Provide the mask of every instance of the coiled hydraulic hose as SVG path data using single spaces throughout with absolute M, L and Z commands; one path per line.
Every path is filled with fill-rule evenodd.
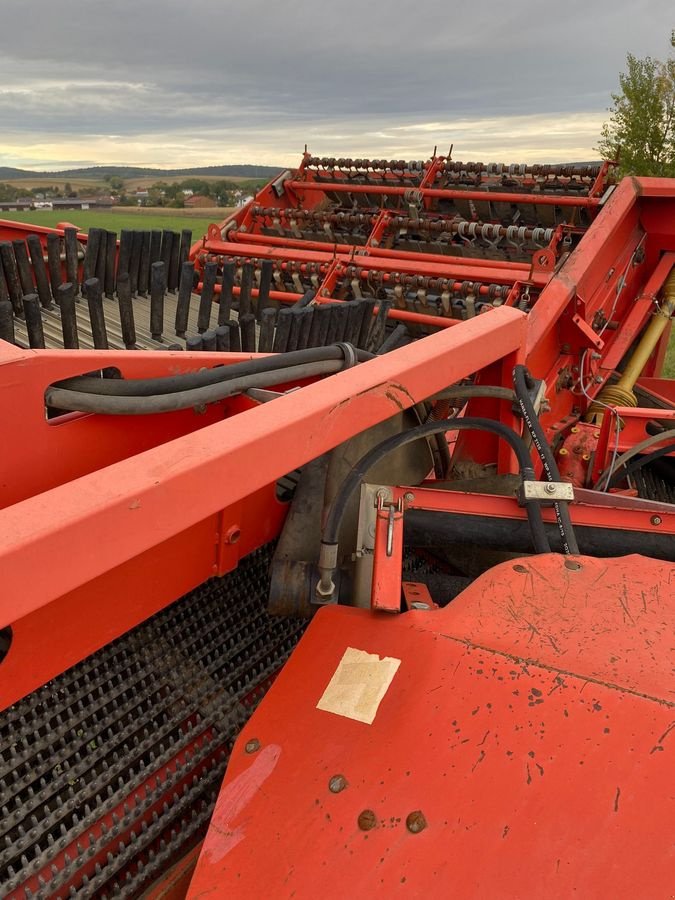
M 171 412 L 216 402 L 255 387 L 265 387 L 290 381 L 331 374 L 358 362 L 360 354 L 367 359 L 371 354 L 362 354 L 346 343 L 333 346 L 275 355 L 230 366 L 224 366 L 188 374 L 163 378 L 126 381 L 85 377 L 70 378 L 46 390 L 46 404 L 52 408 L 109 415 L 144 415 Z
M 560 474 L 556 461 L 545 437 L 543 429 L 539 421 L 528 391 L 533 385 L 532 377 L 525 366 L 517 365 L 513 371 L 514 388 L 517 400 L 523 419 L 542 462 L 544 471 L 549 482 L 561 482 Z M 561 536 L 564 553 L 575 555 L 579 554 L 579 548 L 571 521 L 568 508 L 566 503 L 555 502 L 554 507 L 559 531 Z
M 349 500 L 371 467 L 387 455 L 405 444 L 439 433 L 464 430 L 485 431 L 495 434 L 509 444 L 516 455 L 522 480 L 527 481 L 534 480 L 534 472 L 528 450 L 522 438 L 502 423 L 482 418 L 462 418 L 427 423 L 411 430 L 391 437 L 374 447 L 353 466 L 341 485 L 331 504 L 325 523 L 322 536 L 319 564 L 321 578 L 316 592 L 322 597 L 331 597 L 334 590 L 333 575 L 337 566 L 339 529 Z M 549 553 L 550 548 L 544 527 L 539 504 L 529 500 L 525 505 L 535 553 Z
M 283 368 L 330 360 L 345 360 L 345 345 L 336 344 L 323 347 L 306 349 L 284 353 L 278 353 L 226 366 L 221 366 L 183 374 L 146 379 L 104 379 L 87 376 L 79 376 L 59 381 L 57 388 L 102 395 L 142 397 L 185 391 Z M 354 349 L 357 361 L 362 362 L 373 358 L 373 354 Z

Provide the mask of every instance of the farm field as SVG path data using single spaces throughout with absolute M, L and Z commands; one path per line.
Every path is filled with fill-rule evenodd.
M 123 228 L 138 229 L 169 229 L 175 231 L 190 228 L 195 239 L 206 233 L 208 225 L 225 219 L 232 210 L 227 208 L 215 208 L 211 210 L 180 210 L 164 208 L 155 209 L 149 208 L 118 207 L 110 210 L 35 210 L 0 213 L 0 218 L 22 222 L 26 222 L 45 227 L 54 227 L 60 222 L 69 222 L 85 233 L 90 227 L 97 227 L 118 232 Z

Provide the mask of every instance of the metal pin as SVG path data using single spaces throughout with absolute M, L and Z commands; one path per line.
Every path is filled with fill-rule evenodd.
M 151 244 L 151 235 L 150 231 L 142 231 L 140 255 L 137 289 L 140 296 L 146 296 L 149 290 L 150 278 L 150 270 L 151 262 L 150 258 Z
M 143 240 L 143 235 L 141 231 L 133 231 L 132 235 L 131 252 L 129 266 L 130 284 L 132 297 L 135 297 L 138 292 L 138 284 L 141 252 Z
M 273 352 L 285 352 L 287 347 L 291 326 L 291 322 L 293 317 L 292 310 L 287 307 L 283 307 L 278 314 L 273 347 Z
M 180 241 L 181 237 L 179 233 L 174 232 L 172 236 L 171 252 L 170 256 L 169 267 L 167 273 L 167 285 L 168 289 L 171 293 L 175 293 L 178 286 L 180 271 Z
M 273 265 L 271 260 L 263 260 L 260 267 L 260 281 L 258 290 L 257 309 L 257 316 L 259 321 L 262 321 L 262 315 L 264 310 L 270 306 L 274 308 L 278 308 L 278 301 L 270 301 L 270 291 L 272 279 Z
M 82 271 L 82 282 L 84 283 L 91 278 L 96 276 L 97 261 L 101 242 L 101 228 L 92 227 L 89 230 L 86 243 Z
M 110 231 L 105 231 L 105 252 L 106 256 L 105 269 L 105 279 L 104 284 L 105 296 L 110 299 L 113 299 L 115 290 L 115 264 L 117 252 L 117 236 L 116 232 Z
M 133 231 L 126 229 L 122 229 L 120 235 L 120 241 L 117 268 L 117 279 L 119 279 L 120 274 L 125 273 L 129 274 L 131 257 L 131 250 L 133 242 Z
M 277 315 L 277 311 L 271 307 L 264 307 L 261 312 L 259 341 L 258 342 L 258 352 L 272 352 L 274 337 L 275 322 Z
M 239 323 L 241 334 L 241 346 L 243 352 L 255 352 L 256 348 L 256 334 L 255 330 L 256 322 L 255 316 L 250 312 L 239 317 Z
M 240 282 L 239 305 L 239 310 L 240 316 L 245 315 L 251 312 L 251 292 L 253 281 L 253 264 L 249 262 L 242 264 Z

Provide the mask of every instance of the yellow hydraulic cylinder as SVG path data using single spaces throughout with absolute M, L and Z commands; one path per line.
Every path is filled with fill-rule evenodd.
M 590 407 L 585 420 L 600 424 L 607 406 L 637 407 L 637 399 L 633 391 L 636 382 L 641 375 L 649 358 L 661 337 L 670 319 L 675 313 L 675 268 L 673 266 L 664 284 L 661 304 L 657 306 L 655 313 L 619 380 L 616 384 L 605 386 Z

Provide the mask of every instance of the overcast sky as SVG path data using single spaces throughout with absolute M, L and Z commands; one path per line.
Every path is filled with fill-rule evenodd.
M 454 143 L 454 159 L 525 162 L 590 159 L 628 51 L 640 56 L 668 57 L 675 12 L 674 0 L 568 0 L 564 3 L 528 0 L 331 0 L 60 0 L 1 0 L 0 61 L 0 165 L 43 169 L 100 164 L 182 166 L 240 163 L 297 164 L 305 142 L 314 154 L 427 158 L 437 143 L 441 153 Z

